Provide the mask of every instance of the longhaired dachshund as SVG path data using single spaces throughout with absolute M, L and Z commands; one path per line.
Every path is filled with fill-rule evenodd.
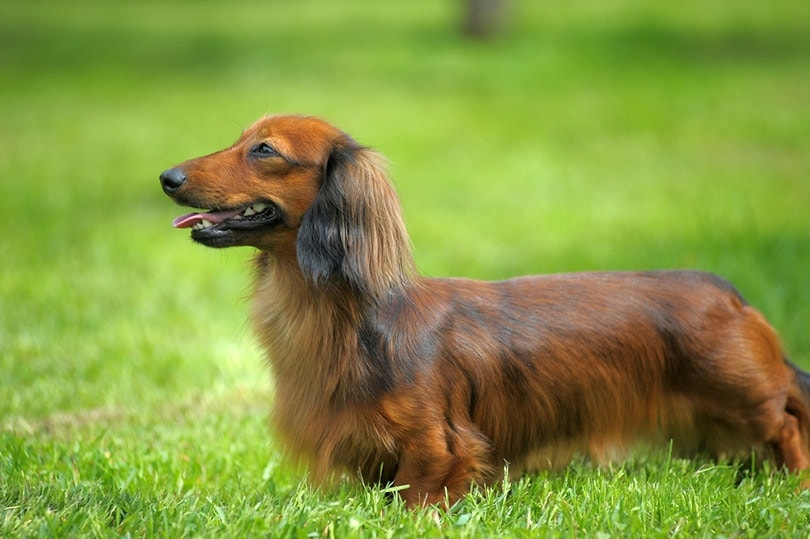
M 308 464 L 313 480 L 324 480 L 340 472 L 358 473 L 367 482 L 396 486 L 408 506 L 456 502 L 474 483 L 484 485 L 500 479 L 507 463 L 511 475 L 544 468 L 559 468 L 578 455 L 599 463 L 621 458 L 641 442 L 648 447 L 670 444 L 681 455 L 705 454 L 719 458 L 743 458 L 753 453 L 793 472 L 810 467 L 810 376 L 789 362 L 772 327 L 729 283 L 714 275 L 692 271 L 604 272 L 522 277 L 498 282 L 420 277 L 416 270 L 397 195 L 388 180 L 382 158 L 330 124 L 312 117 L 272 116 L 257 120 L 230 148 L 174 166 L 160 175 L 162 190 L 179 204 L 207 210 L 178 217 L 172 225 L 191 229 L 192 240 L 211 247 L 251 246 L 258 249 L 251 319 L 275 377 L 274 427 L 289 455 Z

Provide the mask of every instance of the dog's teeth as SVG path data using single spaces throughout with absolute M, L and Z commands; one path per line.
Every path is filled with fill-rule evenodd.
M 253 215 L 257 212 L 251 207 L 248 207 L 243 211 L 241 215 L 246 216 L 246 217 L 249 216 Z
M 196 223 L 192 226 L 192 230 L 196 230 L 197 231 L 209 228 L 210 227 L 214 224 L 206 219 L 202 219 L 200 222 Z
M 262 203 L 257 203 L 259 204 L 255 204 L 251 207 L 254 212 L 258 213 L 262 211 L 267 208 L 267 205 Z

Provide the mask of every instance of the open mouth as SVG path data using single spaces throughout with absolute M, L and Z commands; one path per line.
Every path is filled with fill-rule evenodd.
M 274 203 L 258 202 L 242 208 L 227 210 L 212 210 L 203 212 L 186 214 L 175 218 L 172 223 L 175 228 L 192 228 L 192 238 L 202 237 L 230 231 L 255 229 L 273 224 L 280 219 L 281 215 L 279 208 Z

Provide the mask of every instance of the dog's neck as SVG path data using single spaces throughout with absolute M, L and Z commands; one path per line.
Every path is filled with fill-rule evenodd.
M 350 297 L 339 303 L 333 290 L 318 290 L 306 284 L 295 262 L 261 253 L 257 257 L 257 278 L 253 295 L 251 318 L 261 340 L 261 344 L 268 353 L 268 360 L 277 380 L 306 380 L 322 391 L 329 391 L 329 370 L 339 367 L 334 363 L 351 352 L 351 332 L 345 331 L 354 324 L 359 315 L 357 307 Z M 321 385 L 311 377 L 323 375 Z M 313 362 L 320 363 L 313 369 Z
M 396 297 L 408 297 L 411 290 L 422 282 L 417 276 L 393 275 L 387 288 L 376 295 L 353 289 L 351 285 L 338 279 L 325 285 L 315 285 L 306 279 L 294 258 L 261 253 L 256 258 L 256 277 L 251 315 L 253 326 L 267 357 L 278 388 L 296 393 L 295 400 L 318 401 L 321 406 L 332 405 L 362 397 L 362 381 L 371 368 L 360 344 L 360 332 L 366 323 L 373 320 Z

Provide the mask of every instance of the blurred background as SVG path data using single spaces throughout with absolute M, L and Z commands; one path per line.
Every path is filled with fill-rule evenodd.
M 174 163 L 223 148 L 263 113 L 294 112 L 322 116 L 389 157 L 421 270 L 428 275 L 498 279 L 520 274 L 602 269 L 698 268 L 727 276 L 777 327 L 796 361 L 810 368 L 810 35 L 810 4 L 806 0 L 665 2 L 571 0 L 564 2 L 514 0 L 487 7 L 480 21 L 462 0 L 415 0 L 410 2 L 157 0 L 138 2 L 36 0 L 0 3 L 0 416 L 7 427 L 71 411 L 154 407 L 208 393 L 231 395 L 266 391 L 269 385 L 246 324 L 251 250 L 214 251 L 191 243 L 186 232 L 171 229 L 171 219 L 181 212 L 160 191 L 157 174 Z

